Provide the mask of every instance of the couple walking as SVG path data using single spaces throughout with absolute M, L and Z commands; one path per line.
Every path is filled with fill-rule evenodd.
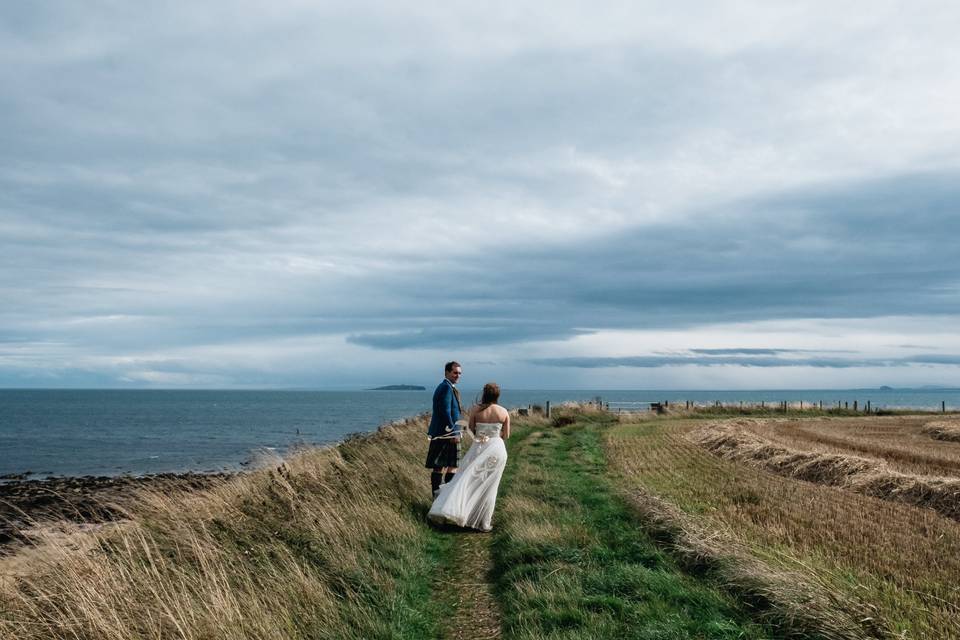
M 431 521 L 490 531 L 499 483 L 507 460 L 507 453 L 503 439 L 510 436 L 510 417 L 508 411 L 498 404 L 500 389 L 495 382 L 484 385 L 480 403 L 471 409 L 466 424 L 461 418 L 463 412 L 459 391 L 456 386 L 462 375 L 462 366 L 454 361 L 446 363 L 443 380 L 434 392 L 432 417 L 427 433 L 430 443 L 425 466 L 431 470 L 431 486 L 435 500 L 427 516 Z M 473 442 L 463 459 L 459 459 L 460 443 L 465 431 L 473 436 Z

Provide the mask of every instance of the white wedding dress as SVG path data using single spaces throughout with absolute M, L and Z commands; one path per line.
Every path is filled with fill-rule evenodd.
M 506 447 L 501 435 L 501 423 L 477 423 L 475 440 L 458 467 L 458 471 L 450 482 L 442 485 L 428 514 L 431 521 L 488 531 L 490 530 L 500 481 L 507 461 Z

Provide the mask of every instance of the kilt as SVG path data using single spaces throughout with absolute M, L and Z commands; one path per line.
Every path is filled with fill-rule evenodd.
M 455 442 L 452 438 L 432 438 L 430 442 L 425 465 L 426 468 L 458 467 L 459 463 L 460 446 L 459 442 Z

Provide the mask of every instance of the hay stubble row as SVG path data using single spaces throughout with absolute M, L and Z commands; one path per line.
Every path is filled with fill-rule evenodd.
M 906 637 L 944 638 L 956 633 L 956 618 L 960 611 L 960 525 L 932 510 L 862 495 L 843 489 L 780 476 L 750 464 L 713 455 L 690 439 L 690 434 L 704 427 L 702 422 L 649 421 L 636 424 L 623 424 L 609 431 L 606 440 L 607 455 L 628 490 L 652 494 L 690 515 L 721 540 L 726 539 L 748 548 L 770 565 L 788 571 L 804 571 L 845 598 L 858 602 L 861 610 L 874 611 L 876 620 L 892 635 L 906 633 Z M 788 434 L 788 421 L 750 421 L 750 429 L 769 429 Z M 865 432 L 877 426 L 875 418 L 871 425 L 852 420 L 845 436 L 860 430 L 860 442 L 866 442 Z M 919 433 L 923 422 L 908 425 Z

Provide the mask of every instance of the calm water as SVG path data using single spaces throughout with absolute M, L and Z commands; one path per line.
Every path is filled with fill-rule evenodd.
M 375 430 L 380 424 L 429 411 L 431 391 L 376 392 L 268 391 L 0 390 L 0 475 L 33 472 L 32 478 L 50 475 L 105 475 L 236 469 L 271 452 L 282 454 L 296 445 L 334 443 L 350 433 Z M 870 401 L 874 407 L 939 408 L 942 400 L 951 408 L 960 408 L 960 390 L 730 391 L 505 391 L 501 403 L 510 407 L 570 400 L 581 401 L 599 396 L 613 407 L 655 401 L 713 403 L 800 401 L 836 405 L 836 401 Z M 477 391 L 465 390 L 464 402 L 472 401 Z

